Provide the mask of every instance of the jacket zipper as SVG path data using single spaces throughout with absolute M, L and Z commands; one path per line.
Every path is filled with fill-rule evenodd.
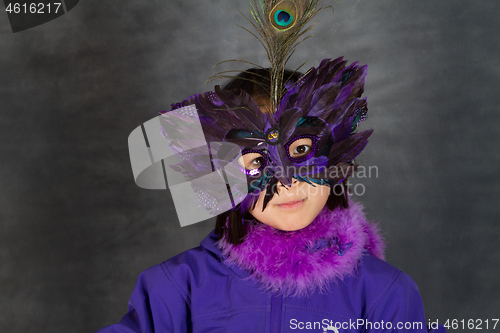
M 277 293 L 272 295 L 271 300 L 271 332 L 274 333 L 280 333 L 281 331 L 282 308 L 282 304 L 283 296 Z

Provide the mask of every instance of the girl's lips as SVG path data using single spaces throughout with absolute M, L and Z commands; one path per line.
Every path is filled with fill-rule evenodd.
M 285 209 L 296 209 L 301 207 L 304 203 L 307 198 L 305 198 L 305 199 L 293 201 L 286 203 L 276 205 L 280 208 Z

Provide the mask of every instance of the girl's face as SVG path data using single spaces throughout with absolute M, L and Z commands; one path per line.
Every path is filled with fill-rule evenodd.
M 313 221 L 325 205 L 330 193 L 330 187 L 323 185 L 318 185 L 312 186 L 306 182 L 302 182 L 294 179 L 293 183 L 290 187 L 286 187 L 279 183 L 278 184 L 277 194 L 268 203 L 265 210 L 263 211 L 263 204 L 266 191 L 261 192 L 254 208 L 249 210 L 250 214 L 262 223 L 283 231 L 291 231 L 303 229 Z M 264 96 L 257 96 L 253 94 L 253 98 L 263 113 L 269 113 L 269 98 Z
M 249 210 L 253 217 L 265 224 L 280 230 L 287 231 L 291 231 L 303 229 L 311 223 L 325 206 L 330 193 L 330 187 L 323 185 L 317 185 L 313 186 L 303 181 L 294 180 L 292 186 L 286 187 L 278 183 L 277 195 L 274 195 L 263 212 L 262 208 L 265 195 L 265 191 L 261 192 L 254 209 Z

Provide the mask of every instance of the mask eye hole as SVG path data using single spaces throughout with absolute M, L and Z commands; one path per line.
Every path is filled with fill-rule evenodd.
M 315 138 L 311 136 L 312 137 L 300 137 L 294 140 L 287 144 L 287 152 L 290 159 L 294 162 L 301 162 L 309 158 L 314 155 L 315 147 Z
M 267 159 L 266 156 L 258 152 L 254 152 L 250 151 L 252 152 L 247 152 L 242 155 L 238 160 L 238 164 L 243 168 L 247 174 L 253 175 L 257 174 L 265 167 Z

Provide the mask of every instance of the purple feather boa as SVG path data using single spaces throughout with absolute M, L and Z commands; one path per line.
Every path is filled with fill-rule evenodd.
M 223 238 L 217 243 L 225 258 L 226 264 L 239 266 L 250 273 L 250 277 L 259 281 L 264 289 L 278 291 L 288 296 L 306 296 L 318 289 L 322 291 L 327 290 L 330 282 L 342 279 L 346 276 L 354 274 L 361 257 L 368 252 L 380 259 L 384 258 L 385 243 L 376 224 L 367 221 L 362 210 L 362 205 L 351 201 L 348 209 L 338 208 L 332 211 L 325 207 L 311 224 L 301 230 L 287 232 L 276 229 L 256 221 L 246 221 L 247 235 L 242 243 L 236 246 L 229 243 Z

